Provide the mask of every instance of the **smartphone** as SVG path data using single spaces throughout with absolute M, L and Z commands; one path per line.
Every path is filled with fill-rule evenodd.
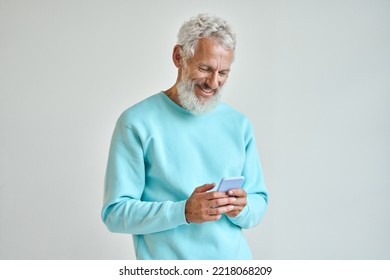
M 219 184 L 217 191 L 224 192 L 226 192 L 230 190 L 230 189 L 241 188 L 246 177 L 240 176 L 237 177 L 228 177 L 222 178 Z

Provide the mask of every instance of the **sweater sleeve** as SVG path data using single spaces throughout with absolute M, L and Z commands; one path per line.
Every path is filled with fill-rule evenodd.
M 268 192 L 265 185 L 263 173 L 257 149 L 252 126 L 249 124 L 246 134 L 245 161 L 243 171 L 243 175 L 246 179 L 243 187 L 247 193 L 247 205 L 235 218 L 228 217 L 231 222 L 243 228 L 250 228 L 259 224 L 265 213 L 268 203 Z
M 105 186 L 103 207 L 101 215 L 103 221 L 109 230 L 113 232 L 135 234 L 144 234 L 158 232 L 174 228 L 183 224 L 187 224 L 185 217 L 185 201 L 180 201 L 176 202 L 170 201 L 154 202 L 142 201 L 141 198 L 145 185 L 145 167 L 142 144 L 137 134 L 119 120 L 116 126 L 112 137 L 107 166 L 105 180 Z

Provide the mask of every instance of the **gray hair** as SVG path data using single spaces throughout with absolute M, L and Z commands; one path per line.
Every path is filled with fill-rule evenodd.
M 184 23 L 181 27 L 177 36 L 177 44 L 182 47 L 181 54 L 185 61 L 189 59 L 194 56 L 195 49 L 198 43 L 199 39 L 204 38 L 212 38 L 217 40 L 224 48 L 232 50 L 234 53 L 236 42 L 236 36 L 232 31 L 230 25 L 224 20 L 218 17 L 205 14 L 201 14 L 196 17 L 194 17 Z

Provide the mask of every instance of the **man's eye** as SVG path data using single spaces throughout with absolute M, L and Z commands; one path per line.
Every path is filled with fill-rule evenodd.
M 219 72 L 219 74 L 221 77 L 225 77 L 228 76 L 228 72 Z
M 200 71 L 205 72 L 207 72 L 211 70 L 207 67 L 199 67 Z

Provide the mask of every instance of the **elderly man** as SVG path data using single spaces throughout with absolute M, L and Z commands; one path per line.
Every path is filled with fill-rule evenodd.
M 137 259 L 252 259 L 252 253 L 241 230 L 258 225 L 267 207 L 268 196 L 256 147 L 252 126 L 246 117 L 225 103 L 220 102 L 220 89 L 227 80 L 234 57 L 235 37 L 227 23 L 219 17 L 200 15 L 182 24 L 178 36 L 178 42 L 173 51 L 173 61 L 178 70 L 177 80 L 173 86 L 142 101 L 123 112 L 117 122 L 112 139 L 107 167 L 102 219 L 110 231 L 132 234 Z M 225 192 L 215 191 L 215 184 L 221 177 L 244 176 L 246 180 L 242 187 Z

